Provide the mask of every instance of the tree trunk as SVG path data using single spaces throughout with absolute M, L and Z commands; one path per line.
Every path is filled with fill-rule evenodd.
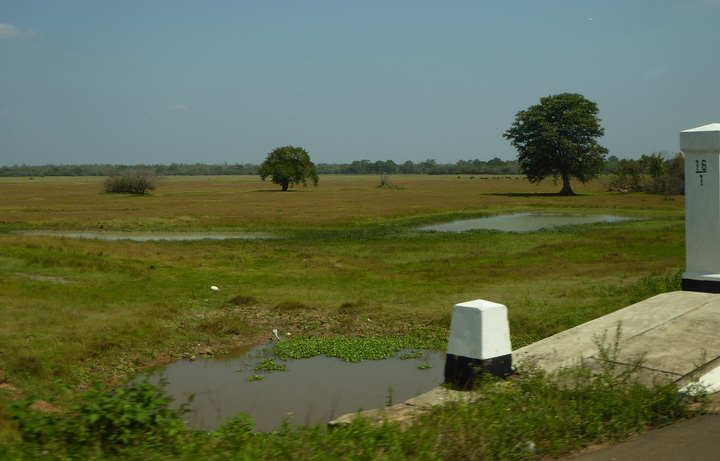
M 283 182 L 281 183 L 282 189 L 282 191 L 287 191 L 289 187 L 289 182 Z
M 560 192 L 559 191 L 559 195 L 568 196 L 572 196 L 576 195 L 572 189 L 570 185 L 570 179 L 568 175 L 563 175 L 563 186 Z

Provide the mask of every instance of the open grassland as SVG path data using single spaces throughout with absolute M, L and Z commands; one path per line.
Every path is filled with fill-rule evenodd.
M 556 197 L 559 186 L 549 182 L 536 186 L 518 178 L 400 176 L 391 178 L 400 189 L 377 188 L 378 177 L 321 176 L 320 186 L 280 192 L 278 187 L 250 176 L 230 177 L 166 177 L 152 196 L 102 194 L 102 178 L 0 178 L 0 421 L 7 420 L 6 406 L 12 401 L 32 394 L 61 405 L 72 398 L 73 391 L 99 379 L 124 376 L 146 366 L 267 339 L 271 327 L 292 332 L 295 336 L 406 335 L 420 330 L 445 335 L 454 303 L 480 298 L 508 305 L 514 347 L 519 347 L 676 286 L 677 274 L 684 266 L 684 197 L 604 192 L 601 182 L 574 185 L 578 197 Z M 523 234 L 472 232 L 457 234 L 412 231 L 419 225 L 519 211 L 590 212 L 644 218 L 633 222 L 581 226 Z M 18 235 L 17 231 L 34 229 L 106 231 L 261 231 L 276 234 L 276 239 L 175 242 L 105 241 Z M 0 435 L 8 430 L 7 422 L 0 422 Z
M 192 230 L 246 230 L 295 227 L 371 224 L 381 219 L 396 218 L 436 219 L 436 214 L 496 212 L 500 210 L 523 209 L 575 208 L 594 210 L 611 210 L 680 211 L 683 205 L 682 198 L 642 195 L 628 196 L 602 193 L 602 185 L 598 182 L 574 186 L 579 196 L 568 198 L 551 195 L 560 188 L 550 182 L 535 186 L 520 177 L 503 177 L 479 176 L 474 178 L 449 176 L 400 176 L 393 181 L 402 189 L 377 188 L 378 180 L 375 176 L 322 176 L 319 188 L 297 188 L 283 194 L 276 186 L 252 176 L 211 177 L 167 177 L 151 197 L 101 194 L 103 178 L 0 178 L 0 189 L 3 199 L 0 203 L 0 222 L 23 227 L 135 230 L 151 229 Z

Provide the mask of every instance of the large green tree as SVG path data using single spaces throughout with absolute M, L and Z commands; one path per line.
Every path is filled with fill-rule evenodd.
M 518 151 L 518 162 L 521 170 L 530 182 L 537 183 L 548 177 L 562 180 L 561 195 L 574 195 L 569 179 L 574 178 L 584 183 L 594 178 L 602 172 L 607 149 L 599 145 L 595 139 L 604 135 L 604 130 L 600 124 L 597 105 L 580 94 L 564 93 L 541 98 L 540 103 L 517 113 L 515 122 L 503 135 Z
M 308 178 L 312 181 L 313 185 L 317 186 L 319 181 L 315 165 L 310 159 L 309 154 L 303 148 L 290 146 L 286 146 L 277 148 L 268 154 L 265 160 L 260 166 L 258 171 L 260 176 L 263 181 L 270 176 L 273 183 L 281 186 L 283 191 L 287 191 L 290 186 L 301 183 L 306 187 Z

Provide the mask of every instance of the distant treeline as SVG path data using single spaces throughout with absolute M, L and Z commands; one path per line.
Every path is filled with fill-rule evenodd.
M 256 174 L 260 165 L 244 164 L 237 164 L 233 165 L 225 164 L 217 165 L 197 164 L 183 164 L 173 163 L 169 165 L 149 165 L 145 164 L 139 165 L 87 164 L 75 165 L 52 165 L 30 166 L 26 165 L 4 166 L 0 167 L 0 177 L 32 176 L 36 177 L 49 176 L 109 176 L 120 175 L 124 172 L 140 169 L 151 169 L 160 175 L 246 175 Z
M 218 164 L 212 165 L 199 163 L 191 164 L 173 163 L 168 165 L 123 165 L 101 164 L 63 165 L 48 165 L 36 166 L 20 165 L 0 167 L 0 176 L 107 176 L 120 174 L 125 170 L 131 170 L 139 168 L 150 168 L 160 175 L 257 175 L 260 164 Z M 340 174 L 357 175 L 382 174 L 519 174 L 517 161 L 504 161 L 498 158 L 487 161 L 477 160 L 461 160 L 456 163 L 437 163 L 433 158 L 417 163 L 410 161 L 399 164 L 391 160 L 381 161 L 359 160 L 351 163 L 337 164 L 320 163 L 316 165 L 318 174 Z
M 380 161 L 360 160 L 349 163 L 334 164 L 324 163 L 316 164 L 318 174 L 337 174 L 358 175 L 381 174 L 418 174 L 439 175 L 443 174 L 496 175 L 510 175 L 521 174 L 516 160 L 505 161 L 496 157 L 488 161 L 480 160 L 460 160 L 455 163 L 438 163 L 434 158 L 417 163 L 409 160 L 399 164 L 392 160 Z M 151 165 L 139 165 L 88 164 L 76 165 L 43 165 L 39 166 L 17 165 L 0 167 L 0 177 L 37 176 L 109 176 L 121 174 L 123 171 L 141 168 L 150 168 L 160 175 L 257 175 L 260 164 L 247 163 L 243 164 L 208 164 L 196 163 L 192 164 L 172 163 L 168 165 L 157 164 Z M 606 161 L 605 173 L 615 173 L 622 161 L 615 156 L 610 156 Z

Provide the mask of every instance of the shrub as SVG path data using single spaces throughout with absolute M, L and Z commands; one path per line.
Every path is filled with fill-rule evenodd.
M 144 195 L 156 189 L 159 179 L 159 175 L 152 169 L 146 168 L 144 169 L 136 169 L 124 171 L 122 173 L 110 176 L 105 180 L 104 187 L 105 192 L 110 193 L 122 193 Z
M 684 195 L 684 157 L 679 153 L 670 159 L 665 159 L 663 153 L 654 153 L 649 156 L 644 155 L 638 160 L 620 160 L 614 172 L 611 176 L 607 189 L 612 191 L 629 192 L 636 192 L 641 191 L 669 195 Z
M 618 162 L 615 172 L 611 177 L 607 188 L 612 191 L 629 192 L 634 192 L 644 190 L 645 184 L 645 175 L 642 167 L 639 162 L 632 160 L 622 160 Z
M 404 189 L 401 187 L 396 185 L 392 182 L 387 174 L 383 174 L 380 178 L 378 183 L 377 188 L 401 189 Z
M 652 192 L 670 195 L 684 195 L 685 191 L 685 182 L 684 159 L 682 155 L 678 154 L 672 159 L 665 162 L 664 167 L 653 179 L 651 186 Z
M 24 442 L 42 448 L 63 448 L 69 451 L 84 451 L 88 449 L 95 449 L 105 452 L 113 452 L 125 447 L 142 445 L 171 444 L 178 441 L 187 430 L 182 422 L 182 415 L 188 411 L 185 404 L 178 409 L 170 409 L 171 398 L 167 396 L 162 388 L 157 387 L 145 380 L 110 389 L 102 384 L 97 384 L 81 396 L 80 402 L 61 413 L 44 413 L 31 409 L 32 399 L 14 403 L 10 408 L 11 419 L 18 429 Z

